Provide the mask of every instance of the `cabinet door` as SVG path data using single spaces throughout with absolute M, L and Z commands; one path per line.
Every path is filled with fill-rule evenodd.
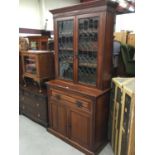
M 90 85 L 96 86 L 97 74 L 97 67 L 98 49 L 99 32 L 100 18 L 100 14 L 92 14 L 90 15 L 84 15 L 78 16 L 77 20 L 78 30 L 78 46 L 77 50 L 78 60 L 77 64 L 78 78 L 78 82 Z
M 55 36 L 56 36 L 55 44 L 55 48 L 57 52 L 56 53 L 56 60 L 59 62 L 57 63 L 56 64 L 56 74 L 60 79 L 69 80 L 73 81 L 73 72 L 74 64 L 73 60 L 74 56 L 74 18 L 61 18 L 56 20 L 56 26 L 55 28 L 56 32 Z
M 70 112 L 70 117 L 69 115 L 70 121 L 70 126 L 69 124 L 70 130 L 70 139 L 71 139 L 87 147 L 89 147 L 90 143 L 90 123 L 91 119 L 90 121 L 90 116 L 77 111 L 75 111 L 71 109 Z
M 50 115 L 50 119 L 49 117 L 50 124 L 50 127 L 57 131 L 58 129 L 58 104 L 53 102 L 51 103 L 50 104 L 50 113 L 49 111 Z
M 23 55 L 22 58 L 23 66 L 23 70 L 24 74 L 29 74 L 27 75 L 35 76 L 37 73 L 37 57 L 33 55 Z
M 58 131 L 65 136 L 67 136 L 67 110 L 66 106 L 62 105 L 61 104 L 58 108 Z
M 51 120 L 50 122 L 51 128 L 66 136 L 67 134 L 67 110 L 66 106 L 65 106 L 59 102 L 57 101 L 52 101 L 51 105 L 50 109 L 51 107 L 50 111 L 51 115 L 50 113 L 50 120 Z

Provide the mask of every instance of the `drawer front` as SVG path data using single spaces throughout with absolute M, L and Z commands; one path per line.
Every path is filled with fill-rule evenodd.
M 80 96 L 76 96 L 72 97 L 65 94 L 61 92 L 53 90 L 52 93 L 52 95 L 50 95 L 50 99 L 52 99 L 60 101 L 63 103 L 69 105 L 67 106 L 72 106 L 79 109 L 90 112 L 92 111 L 92 102 L 90 99 L 89 102 L 86 102 L 87 99 L 85 99 Z

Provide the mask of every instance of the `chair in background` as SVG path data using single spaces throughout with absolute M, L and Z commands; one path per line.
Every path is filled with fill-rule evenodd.
M 121 54 L 123 62 L 125 67 L 125 71 L 127 76 L 135 76 L 135 60 L 133 60 L 134 52 L 135 51 L 133 47 L 126 44 L 122 44 L 121 47 Z

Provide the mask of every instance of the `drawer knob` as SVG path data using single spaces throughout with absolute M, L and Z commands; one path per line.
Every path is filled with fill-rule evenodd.
M 82 108 L 80 107 L 84 107 L 83 106 L 82 102 L 78 101 L 75 102 L 77 103 L 75 103 L 77 107 Z
M 24 97 L 22 97 L 22 100 L 24 100 Z
M 25 106 L 22 106 L 22 109 L 25 109 Z
M 38 117 L 40 117 L 40 114 L 38 114 Z
M 38 102 L 37 104 L 36 104 L 38 108 L 39 106 Z

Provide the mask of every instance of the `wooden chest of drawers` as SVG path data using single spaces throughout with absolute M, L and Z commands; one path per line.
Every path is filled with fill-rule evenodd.
M 48 126 L 48 122 L 47 105 L 47 94 L 45 89 L 42 93 L 37 92 L 39 91 L 34 87 L 30 86 L 26 87 L 20 86 L 19 93 L 19 106 L 20 114 L 24 114 L 25 115 L 34 121 L 35 121 L 42 125 L 47 126 Z
M 48 82 L 47 81 L 48 89 L 48 99 L 49 121 L 49 126 L 48 131 L 54 134 L 75 147 L 87 154 L 91 154 L 92 155 L 99 151 L 103 145 L 105 145 L 107 141 L 107 123 L 109 96 L 109 90 L 104 91 L 93 88 L 88 87 L 70 83 L 58 80 L 53 80 Z

